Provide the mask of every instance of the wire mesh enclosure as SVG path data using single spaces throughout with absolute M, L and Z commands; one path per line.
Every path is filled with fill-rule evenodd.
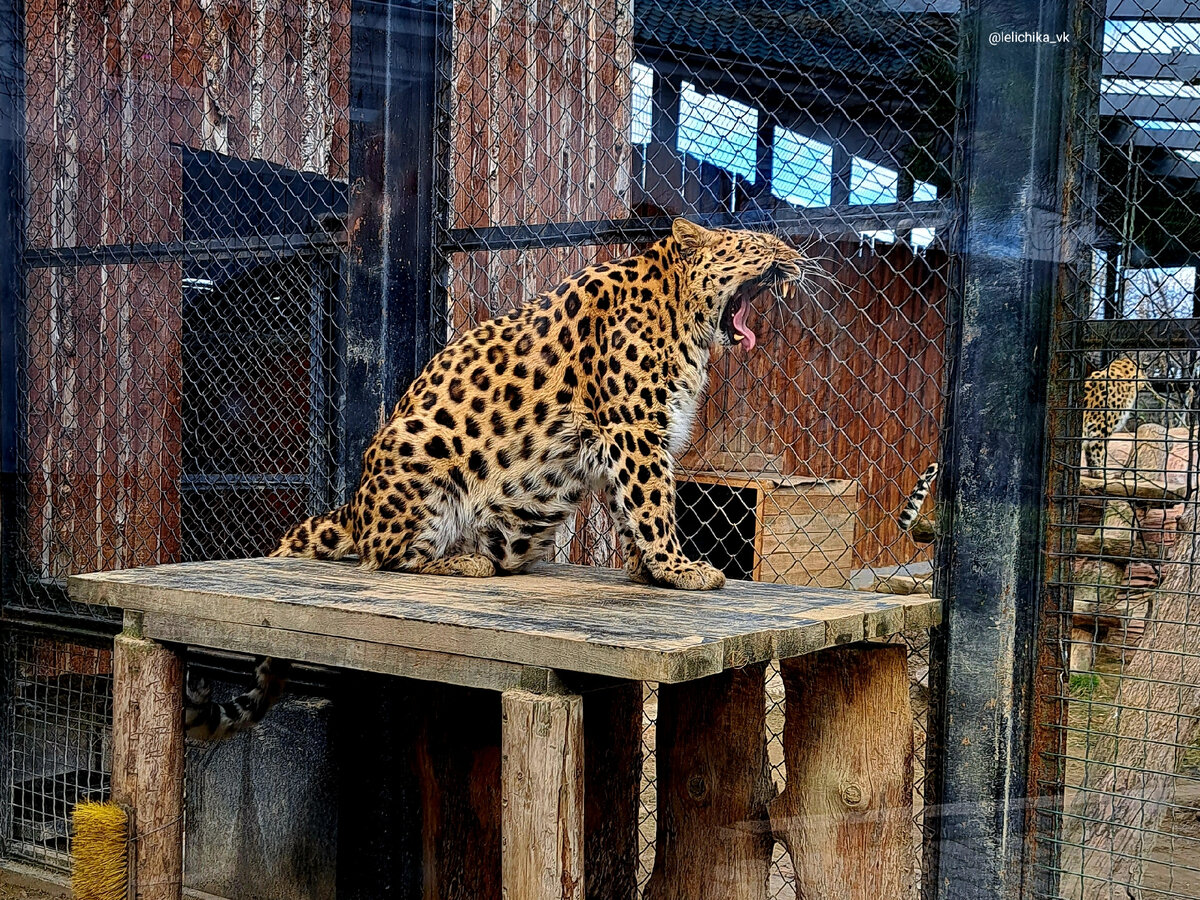
M 8 738 L 4 763 L 8 830 L 7 849 L 14 856 L 56 868 L 65 866 L 69 849 L 69 820 L 71 808 L 80 801 L 107 797 L 111 762 L 112 671 L 110 650 L 92 639 L 14 630 L 3 637 L 5 671 L 0 682 L 4 688 L 4 726 L 1 730 Z
M 263 554 L 296 519 L 326 510 L 355 487 L 362 444 L 432 350 L 478 322 L 526 301 L 586 265 L 641 251 L 682 214 L 711 226 L 765 228 L 804 249 L 822 271 L 802 304 L 765 291 L 751 303 L 756 350 L 716 357 L 695 432 L 677 463 L 679 532 L 686 553 L 717 564 L 729 577 L 828 587 L 930 592 L 933 526 L 902 533 L 894 517 L 923 469 L 938 457 L 953 309 L 959 102 L 959 4 L 940 0 L 607 0 L 375 3 L 356 0 L 124 2 L 25 0 L 19 109 L 25 125 L 19 240 L 22 290 L 14 303 L 17 473 L 5 495 L 5 601 L 11 613 L 92 616 L 66 602 L 63 579 L 79 571 Z M 13 643 L 9 850 L 62 863 L 66 806 L 77 793 L 104 791 L 107 661 L 97 654 L 85 673 L 69 651 L 43 652 L 36 635 Z M 605 567 L 623 563 L 604 505 L 589 499 L 559 535 L 556 559 Z M 918 742 L 914 841 L 920 845 L 930 652 L 923 633 L 909 646 Z M 653 686 L 648 687 L 643 837 L 651 859 L 654 837 Z M 767 679 L 773 779 L 781 786 L 782 682 Z M 771 896 L 794 896 L 788 861 L 777 847 Z
M 937 459 L 950 298 L 950 205 L 955 167 L 957 15 L 926 4 L 735 3 L 728 0 L 590 0 L 555 3 L 456 3 L 445 39 L 453 87 L 443 94 L 447 149 L 439 187 L 449 223 L 438 244 L 447 301 L 439 321 L 448 341 L 489 317 L 526 302 L 582 266 L 634 254 L 664 233 L 673 214 L 715 225 L 771 229 L 819 259 L 824 275 L 799 305 L 765 293 L 753 303 L 757 349 L 716 359 L 691 445 L 678 461 L 677 524 L 687 553 L 718 565 L 728 576 L 806 585 L 929 590 L 930 554 L 896 527 L 895 515 L 925 465 Z M 588 502 L 560 534 L 557 556 L 562 561 L 609 566 L 623 563 L 604 505 Z M 653 718 L 647 718 L 641 883 L 650 879 L 654 837 Z M 782 786 L 782 682 L 768 681 L 773 777 Z M 912 652 L 920 735 L 924 734 L 928 661 L 924 645 Z M 791 865 L 776 847 L 770 896 L 795 896 Z M 922 811 L 923 779 L 919 771 L 917 809 Z
M 336 334 L 347 201 L 349 8 L 343 3 L 186 4 L 174 12 L 161 4 L 35 3 L 24 4 L 25 288 L 19 311 L 19 500 L 14 542 L 21 575 L 17 603 L 61 609 L 60 582 L 69 572 L 264 552 L 284 523 L 328 504 L 336 459 L 335 405 L 341 356 Z
M 1200 59 L 1200 7 L 1185 3 L 1091 2 L 1077 8 L 1079 71 L 1069 122 L 1072 237 L 1071 286 L 1056 333 L 1052 444 L 1049 609 L 1044 628 L 1038 741 L 1042 747 L 1040 826 L 1044 840 L 1042 894 L 1063 898 L 1200 897 L 1200 735 L 1196 685 L 1200 682 L 1200 625 L 1196 568 L 1200 546 L 1194 497 L 1200 462 L 1197 441 L 1197 265 L 1200 230 L 1195 194 L 1200 156 L 1195 77 Z

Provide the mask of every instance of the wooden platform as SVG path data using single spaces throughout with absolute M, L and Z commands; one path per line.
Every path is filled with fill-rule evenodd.
M 188 645 L 409 677 L 404 723 L 347 718 L 365 747 L 386 739 L 389 760 L 408 760 L 414 781 L 408 807 L 393 813 L 413 826 L 421 851 L 408 872 L 433 900 L 634 900 L 638 896 L 643 737 L 643 681 L 659 682 L 655 734 L 658 832 L 648 896 L 694 900 L 766 900 L 773 840 L 782 841 L 793 861 L 799 895 L 864 900 L 902 896 L 912 869 L 913 726 L 906 647 L 873 640 L 939 623 L 941 603 L 926 597 L 735 581 L 721 591 L 692 593 L 634 585 L 622 572 L 555 565 L 530 575 L 475 580 L 361 571 L 356 565 L 279 558 L 170 565 L 76 576 L 68 584 L 74 600 L 124 609 L 126 630 L 114 640 L 113 798 L 133 810 L 136 835 L 134 900 L 183 900 L 183 656 Z M 788 776 L 782 795 L 769 775 L 765 694 L 768 661 L 777 658 L 786 693 L 783 740 Z
M 754 663 L 799 656 L 829 647 L 931 626 L 940 621 L 940 601 L 855 591 L 733 581 L 717 592 L 685 592 L 635 585 L 620 571 L 553 565 L 528 575 L 475 580 L 360 570 L 355 564 L 266 558 L 180 564 L 74 576 L 69 585 L 74 600 L 142 612 L 145 636 L 162 641 L 262 654 L 479 687 L 537 689 L 552 670 L 669 683 L 683 682 Z

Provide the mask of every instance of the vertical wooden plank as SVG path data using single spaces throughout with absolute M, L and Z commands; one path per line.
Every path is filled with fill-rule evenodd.
M 349 130 L 350 40 L 351 36 L 350 13 L 350 0 L 329 0 L 330 4 L 330 101 L 333 117 L 330 145 L 330 160 L 329 177 L 341 180 L 348 178 Z
M 766 807 L 776 790 L 770 776 L 766 751 L 764 676 L 766 665 L 756 665 L 677 685 L 660 685 L 657 727 L 658 813 L 654 868 L 645 893 L 646 900 L 766 900 L 772 841 Z
M 182 725 L 183 662 L 173 651 L 128 633 L 115 638 L 113 660 L 114 709 L 113 722 L 112 798 L 133 812 L 136 840 L 134 852 L 135 891 L 129 900 L 179 900 L 182 896 L 183 862 L 183 803 L 184 737 Z
M 416 761 L 421 796 L 423 897 L 427 900 L 501 900 L 502 802 L 501 696 L 491 691 L 436 684 L 413 684 L 412 693 L 417 696 L 418 726 Z
M 583 697 L 584 729 L 584 854 L 585 894 L 588 900 L 636 900 L 638 887 L 638 826 L 642 769 L 642 686 L 640 682 L 631 682 L 588 693 Z
M 906 897 L 912 872 L 912 814 L 913 740 L 906 651 L 903 646 L 866 644 L 831 649 L 780 663 L 786 691 L 784 755 L 788 777 L 784 792 L 770 804 L 771 827 L 790 853 L 796 874 L 798 896 L 806 898 L 835 897 L 847 900 L 875 900 Z
M 581 900 L 584 896 L 584 767 L 582 699 L 574 695 L 542 695 L 510 690 L 502 697 L 502 883 L 505 897 L 526 900 Z

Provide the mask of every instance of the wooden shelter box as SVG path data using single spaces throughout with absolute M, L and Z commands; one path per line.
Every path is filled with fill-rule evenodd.
M 782 475 L 767 472 L 755 474 L 687 470 L 679 475 L 677 505 L 678 533 L 685 536 L 685 553 L 708 560 L 736 579 L 839 588 L 849 586 L 849 577 L 856 566 L 855 533 L 859 504 L 858 481 Z

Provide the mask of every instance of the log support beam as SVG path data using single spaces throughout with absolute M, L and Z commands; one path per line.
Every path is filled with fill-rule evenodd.
M 523 691 L 507 691 L 502 697 L 501 822 L 501 859 L 503 895 L 510 900 L 584 900 L 584 775 L 583 704 L 581 696 L 568 694 L 535 694 Z
M 788 776 L 785 791 L 769 805 L 772 829 L 792 857 L 799 898 L 837 897 L 841 900 L 876 900 L 908 896 L 913 870 L 913 732 L 906 650 L 902 645 L 856 644 L 781 662 L 785 691 L 784 754 Z
M 113 665 L 114 700 L 112 798 L 131 812 L 134 847 L 132 856 L 133 886 L 129 900 L 181 900 L 183 881 L 183 819 L 184 737 L 182 713 L 183 668 L 181 657 L 168 648 L 141 637 L 136 616 L 114 642 Z

